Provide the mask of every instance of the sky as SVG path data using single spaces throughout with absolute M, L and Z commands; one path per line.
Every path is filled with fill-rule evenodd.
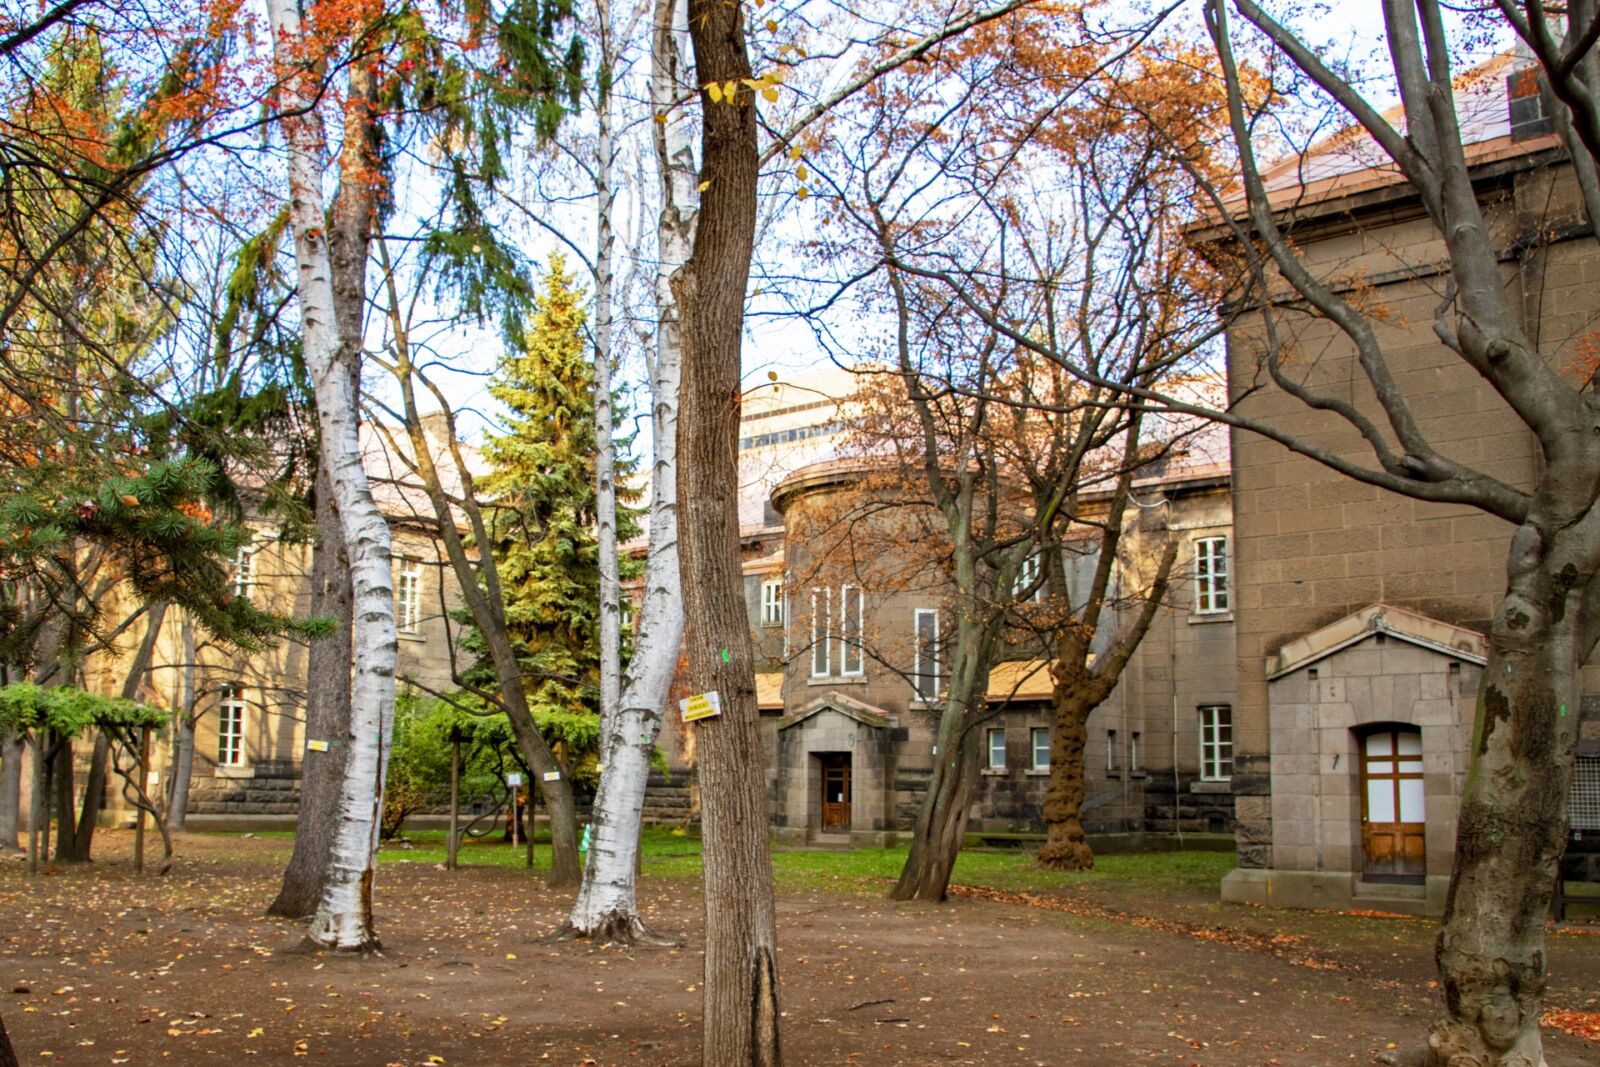
M 487 394 L 487 377 L 503 347 L 497 330 L 471 324 L 439 329 L 432 344 L 453 371 L 440 371 L 439 379 L 454 406 L 466 413 L 462 426 L 468 435 L 483 429 L 485 422 L 473 413 L 492 413 L 495 404 Z M 782 381 L 802 375 L 830 358 L 817 343 L 810 326 L 797 318 L 754 314 L 747 320 L 744 365 L 746 384 L 764 383 L 775 373 Z M 1376 70 L 1380 77 L 1387 60 L 1380 5 L 1347 2 L 1310 10 L 1300 22 L 1313 27 L 1324 55 L 1341 57 L 1353 65 Z M 593 248 L 593 201 L 576 201 L 552 218 L 575 244 Z M 647 232 L 648 220 L 640 212 L 652 210 L 627 196 L 628 180 L 654 181 L 653 168 L 638 164 L 635 156 L 630 162 L 631 175 L 622 175 L 622 232 Z M 559 243 L 547 233 L 531 228 L 525 230 L 524 251 L 532 263 L 542 265 Z M 648 410 L 638 390 L 643 367 L 635 357 L 625 364 L 620 376 L 624 385 L 633 387 L 633 410 Z M 808 224 L 806 204 L 781 221 L 778 239 L 792 238 Z M 392 385 L 369 373 L 369 383 L 381 396 L 391 391 Z M 1375 103 L 1388 104 L 1380 88 L 1374 87 Z M 519 190 L 524 197 L 538 194 L 532 188 Z M 645 429 L 640 425 L 622 427 L 623 432 Z M 810 211 L 820 210 L 817 198 L 811 199 Z M 765 302 L 756 297 L 751 303 L 754 309 Z M 1192 8 L 1184 17 L 1196 17 Z M 375 335 L 370 342 L 382 343 Z

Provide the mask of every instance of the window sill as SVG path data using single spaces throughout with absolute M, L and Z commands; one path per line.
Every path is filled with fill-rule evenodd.
M 1187 620 L 1190 625 L 1221 623 L 1230 623 L 1234 621 L 1234 613 L 1230 610 L 1219 612 L 1191 613 Z
M 425 642 L 425 636 L 420 632 L 397 630 L 396 635 L 398 640 L 416 643 L 421 643 Z
M 1199 780 L 1191 783 L 1189 792 L 1197 794 L 1226 794 L 1231 793 L 1231 780 Z
M 219 764 L 214 767 L 214 777 L 229 779 L 249 779 L 254 777 L 254 769 L 246 765 L 223 765 Z
M 1134 780 L 1147 780 L 1150 776 L 1148 772 L 1143 770 L 1136 770 L 1129 772 L 1128 777 Z
M 1009 768 L 982 768 L 981 775 L 988 777 L 1004 777 L 1008 776 L 1010 772 Z
M 1048 777 L 1050 774 L 1050 770 L 1048 767 L 1042 768 L 1033 767 L 1028 769 L 1025 773 L 1027 777 Z
M 865 675 L 828 675 L 824 676 L 812 676 L 808 678 L 806 684 L 810 686 L 865 685 L 867 680 Z

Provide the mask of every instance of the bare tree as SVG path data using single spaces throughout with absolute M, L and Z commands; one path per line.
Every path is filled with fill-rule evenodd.
M 1092 863 L 1080 823 L 1086 717 L 1108 697 L 1163 599 L 1177 546 L 1141 539 L 1153 562 L 1140 582 L 1115 583 L 1132 479 L 1175 457 L 1185 435 L 1172 426 L 1154 428 L 1116 383 L 1150 388 L 1177 372 L 1217 330 L 1210 311 L 1213 289 L 1182 247 L 1179 225 L 1193 187 L 1167 147 L 1181 131 L 1191 149 L 1208 113 L 1193 64 L 1161 60 L 1132 46 L 1151 38 L 1161 16 L 1103 41 L 1070 12 L 1024 11 L 980 29 L 963 47 L 877 85 L 845 117 L 857 127 L 819 159 L 820 180 L 840 205 L 822 248 L 846 282 L 825 294 L 816 317 L 826 323 L 841 308 L 882 310 L 894 328 L 881 344 L 911 414 L 884 426 L 900 438 L 877 452 L 905 452 L 920 471 L 922 500 L 942 514 L 950 543 L 951 623 L 939 637 L 947 663 L 935 768 L 895 896 L 941 900 L 962 838 L 977 773 L 977 725 L 991 717 L 986 686 L 991 664 L 1016 640 L 1035 640 L 1053 662 L 1055 725 L 1045 819 L 1051 834 L 1040 861 L 1055 867 Z M 1069 558 L 1086 539 L 1098 544 L 1098 563 L 1084 588 L 1068 588 Z M 1137 603 L 1129 625 L 1112 640 L 1104 609 L 1123 597 Z M 1159 109 L 1169 124 L 1157 138 L 1132 121 L 1143 110 Z M 1063 367 L 1090 366 L 1101 380 L 1086 387 Z M 1040 39 L 1063 42 L 1058 50 L 1039 49 Z
M 1242 395 L 1269 389 L 1297 403 L 1302 417 L 1342 426 L 1358 445 L 1342 448 L 1242 406 L 1222 409 L 1136 385 L 1128 390 L 1155 408 L 1207 417 L 1261 435 L 1353 479 L 1409 498 L 1468 506 L 1512 524 L 1505 590 L 1489 627 L 1489 653 L 1479 694 L 1446 913 L 1436 951 L 1444 998 L 1421 1059 L 1430 1064 L 1537 1065 L 1544 1062 L 1538 1025 L 1545 986 L 1544 921 L 1566 835 L 1568 797 L 1578 736 L 1579 671 L 1600 636 L 1595 572 L 1600 569 L 1600 442 L 1593 374 L 1562 376 L 1560 341 L 1542 340 L 1522 312 L 1518 284 L 1507 284 L 1503 264 L 1564 239 L 1591 240 L 1593 199 L 1583 189 L 1595 165 L 1600 109 L 1589 82 L 1599 24 L 1592 4 L 1570 6 L 1562 19 L 1538 4 L 1497 3 L 1502 16 L 1527 39 L 1574 166 L 1544 162 L 1551 183 L 1570 183 L 1571 197 L 1550 199 L 1546 216 L 1509 248 L 1500 235 L 1500 205 L 1480 198 L 1471 147 L 1476 135 L 1458 110 L 1451 34 L 1439 4 L 1384 4 L 1391 81 L 1403 123 L 1380 109 L 1301 36 L 1250 0 L 1209 0 L 1205 17 L 1220 63 L 1242 190 L 1235 194 L 1215 173 L 1196 175 L 1208 190 L 1214 236 L 1244 275 L 1234 310 L 1255 320 L 1246 343 L 1260 356 L 1253 381 L 1244 350 L 1233 353 Z M 1431 327 L 1438 343 L 1503 401 L 1505 417 L 1525 426 L 1537 462 L 1514 478 L 1453 455 L 1430 439 L 1405 367 L 1415 334 L 1384 325 L 1388 312 L 1366 286 L 1321 276 L 1290 237 L 1298 189 L 1270 190 L 1257 157 L 1259 107 L 1274 88 L 1237 59 L 1241 34 L 1229 23 L 1229 6 L 1255 28 L 1252 41 L 1284 61 L 1355 127 L 1411 195 L 1435 235 L 1442 292 Z M 1320 377 L 1298 347 L 1309 322 L 1342 334 L 1356 396 Z M 1047 347 L 990 315 L 985 321 L 1048 359 Z M 1114 386 L 1112 379 L 1075 367 L 1086 381 Z M 952 286 L 956 298 L 983 315 L 977 303 Z

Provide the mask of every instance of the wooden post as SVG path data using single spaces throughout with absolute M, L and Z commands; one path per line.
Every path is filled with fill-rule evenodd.
M 43 780 L 44 772 L 43 747 L 43 727 L 35 726 L 30 741 L 33 758 L 33 772 L 30 785 L 28 872 L 31 877 L 37 875 L 41 829 L 45 817 L 43 812 L 44 798 Z
M 458 860 L 459 814 L 459 788 L 461 745 L 461 733 L 459 727 L 453 727 L 451 732 L 452 756 L 450 794 L 450 815 L 446 867 L 451 870 L 456 869 Z
M 512 845 L 515 850 L 519 843 L 520 819 L 520 813 L 518 805 L 520 794 L 520 781 L 516 784 L 511 786 L 510 813 Z
M 140 729 L 139 770 L 139 781 L 136 799 L 137 811 L 136 815 L 134 868 L 136 873 L 142 873 L 144 868 L 144 850 L 146 815 L 145 805 L 148 797 L 150 748 L 150 728 L 146 726 Z
M 41 861 L 48 866 L 51 838 L 52 822 L 55 806 L 55 772 L 56 754 L 55 749 L 60 744 L 54 739 L 54 730 L 45 730 L 40 748 L 49 750 L 43 757 L 43 797 L 39 855 Z

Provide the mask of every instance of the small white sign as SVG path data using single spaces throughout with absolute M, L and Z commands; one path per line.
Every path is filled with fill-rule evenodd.
M 714 690 L 701 694 L 693 695 L 680 701 L 681 717 L 682 722 L 692 722 L 721 715 L 722 710 L 720 704 L 720 694 Z
M 552 782 L 559 781 L 561 777 L 561 773 L 558 771 L 552 771 L 546 772 L 542 775 L 542 780 L 546 782 Z
M 313 739 L 307 741 L 307 748 L 309 751 L 322 752 L 326 752 L 330 750 L 330 743 L 326 740 L 319 740 Z
M 514 788 L 519 787 L 523 784 L 523 775 L 519 772 L 511 772 L 506 775 L 506 784 L 510 787 Z
M 155 785 L 160 783 L 160 771 L 148 771 L 147 783 L 150 785 Z

